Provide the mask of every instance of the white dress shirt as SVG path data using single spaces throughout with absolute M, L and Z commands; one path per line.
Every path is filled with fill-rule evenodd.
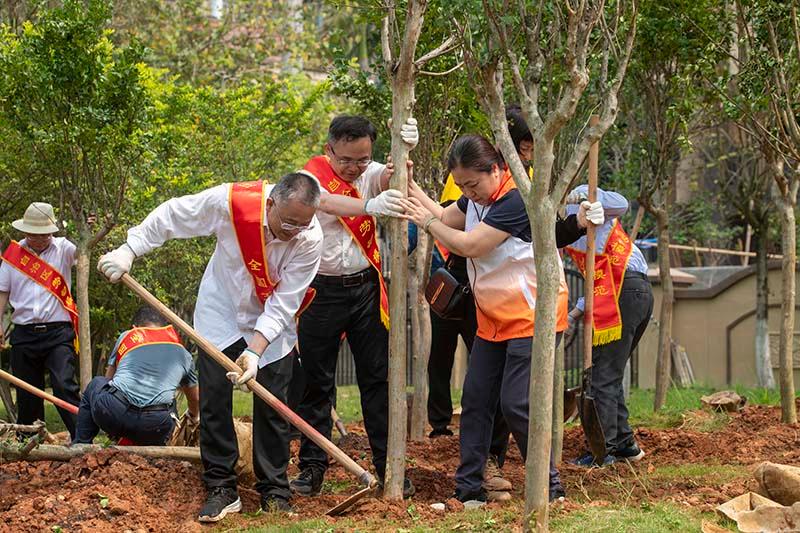
M 249 342 L 255 329 L 270 342 L 259 361 L 259 368 L 280 359 L 290 353 L 297 341 L 295 317 L 308 287 L 316 274 L 320 263 L 323 237 L 319 222 L 314 216 L 309 229 L 300 232 L 288 242 L 271 237 L 271 233 L 266 226 L 266 253 L 270 279 L 278 285 L 262 306 L 256 294 L 252 278 L 244 264 L 230 216 L 228 200 L 230 184 L 223 184 L 195 194 L 169 200 L 150 213 L 141 224 L 128 230 L 127 242 L 139 257 L 171 239 L 215 235 L 217 239 L 216 248 L 206 268 L 200 286 L 194 316 L 194 328 L 222 351 L 243 337 Z M 264 193 L 268 195 L 273 186 L 268 184 Z
M 70 316 L 56 297 L 38 283 L 5 262 L 0 265 L 0 292 L 9 292 L 9 302 L 13 309 L 12 322 L 19 325 L 56 322 L 70 322 Z M 75 262 L 76 245 L 64 237 L 53 237 L 49 247 L 37 255 L 60 272 L 69 287 L 71 285 L 71 270 Z M 19 244 L 26 247 L 26 242 L 24 238 Z
M 336 216 L 318 210 L 317 215 L 324 234 L 324 243 L 319 273 L 323 275 L 338 276 L 353 274 L 366 269 L 371 266 L 360 246 Z M 375 197 L 381 193 L 381 177 L 386 165 L 372 161 L 367 168 L 351 185 L 357 189 L 361 198 L 365 200 Z M 330 194 L 325 188 L 321 186 L 322 194 Z

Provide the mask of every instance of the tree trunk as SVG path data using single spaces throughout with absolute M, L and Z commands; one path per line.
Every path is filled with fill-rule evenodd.
M 781 223 L 782 237 L 782 298 L 779 360 L 780 364 L 781 419 L 785 423 L 797 423 L 797 418 L 795 403 L 795 392 L 793 376 L 793 346 L 795 311 L 796 224 L 793 203 L 782 197 L 778 202 Z
M 531 223 L 537 282 L 535 325 L 532 350 L 529 396 L 529 418 L 525 486 L 525 517 L 523 526 L 526 531 L 548 531 L 549 464 L 551 451 L 553 391 L 555 348 L 555 334 L 558 290 L 560 282 L 561 267 L 555 241 L 555 208 L 551 198 L 532 192 L 527 200 L 527 208 Z M 549 173 L 544 172 L 539 179 L 545 184 L 549 182 Z M 544 186 L 534 181 L 533 190 Z
M 424 231 L 420 230 L 418 234 L 417 246 L 412 263 L 413 269 L 409 279 L 409 293 L 410 297 L 413 338 L 413 375 L 414 389 L 410 439 L 414 441 L 424 440 L 427 421 L 428 377 L 427 369 L 431 345 L 431 324 L 429 310 L 429 306 L 425 297 L 425 293 L 430 265 L 433 239 Z
M 82 239 L 77 245 L 77 257 L 75 290 L 78 313 L 80 318 L 79 325 L 79 337 L 80 385 L 81 392 L 85 389 L 89 382 L 93 378 L 92 365 L 89 290 L 91 251 L 87 246 L 85 241 Z
M 557 348 L 555 354 L 553 380 L 553 402 L 551 448 L 552 446 L 552 455 L 556 464 L 559 465 L 562 459 L 563 443 L 564 413 L 564 367 L 565 341 L 562 339 Z
M 110 449 L 153 458 L 181 460 L 196 463 L 201 463 L 199 447 L 153 446 L 115 446 L 105 447 L 98 445 L 90 445 L 86 444 L 67 446 L 41 444 L 30 452 L 24 460 L 33 461 L 69 461 L 74 458 L 89 453 L 95 453 Z M 21 447 L 15 443 L 0 443 L 0 464 L 21 459 Z
M 0 380 L 0 400 L 2 400 L 4 406 L 8 417 L 8 422 L 15 423 L 17 420 L 17 411 L 12 397 L 9 383 L 3 380 Z
M 756 312 L 755 335 L 755 361 L 758 383 L 759 387 L 771 389 L 775 388 L 775 382 L 773 373 L 769 348 L 768 325 L 768 280 L 767 235 L 768 228 L 767 224 L 762 224 L 758 229 L 756 255 Z
M 390 222 L 390 238 L 392 243 L 390 301 L 390 316 L 394 327 L 390 328 L 388 383 L 389 393 L 389 420 L 384 497 L 391 500 L 402 500 L 406 449 L 407 423 L 406 380 L 407 335 L 407 300 L 408 224 L 406 220 L 393 218 Z M 393 28 L 389 28 L 389 17 L 385 17 L 382 35 L 382 45 L 387 76 L 391 79 L 392 95 L 392 132 L 391 155 L 396 168 L 389 185 L 406 195 L 408 187 L 407 163 L 409 151 L 400 134 L 400 128 L 412 114 L 416 68 L 414 64 L 415 51 L 419 39 L 426 0 L 410 0 L 407 7 L 405 31 L 398 57 L 393 58 L 390 37 Z
M 674 289 L 670 272 L 670 256 L 669 243 L 670 243 L 668 214 L 665 207 L 654 210 L 657 223 L 657 233 L 659 273 L 662 289 L 662 297 L 659 322 L 659 340 L 656 367 L 654 410 L 658 410 L 665 404 L 671 376 L 671 338 L 674 295 Z

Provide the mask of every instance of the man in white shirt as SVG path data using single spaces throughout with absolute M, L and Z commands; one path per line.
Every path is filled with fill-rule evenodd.
M 149 214 L 141 224 L 129 230 L 126 243 L 100 259 L 99 268 L 113 283 L 130 270 L 133 260 L 172 239 L 216 235 L 216 247 L 201 280 L 194 316 L 194 328 L 245 370 L 241 377 L 234 373 L 227 373 L 206 354 L 201 353 L 198 362 L 200 393 L 200 447 L 208 496 L 198 520 L 215 523 L 228 513 L 241 511 L 234 467 L 239 456 L 232 417 L 232 381 L 241 387 L 253 377 L 285 404 L 297 341 L 296 318 L 306 300 L 307 290 L 319 267 L 323 241 L 322 231 L 315 214 L 317 206 L 346 214 L 363 213 L 366 207 L 375 214 L 401 209 L 387 194 L 368 203 L 350 198 L 335 202 L 321 201 L 318 183 L 304 174 L 296 173 L 285 176 L 274 186 L 253 182 L 220 185 L 196 194 L 168 200 Z M 253 409 L 253 461 L 262 508 L 290 511 L 287 474 L 289 425 L 257 397 Z
M 336 366 L 343 333 L 353 352 L 366 432 L 370 443 L 373 463 L 380 482 L 384 477 L 388 428 L 388 300 L 382 276 L 374 217 L 368 216 L 350 217 L 319 213 L 318 217 L 324 234 L 324 245 L 319 272 L 311 285 L 318 295 L 300 319 L 298 327 L 300 357 L 306 380 L 305 392 L 299 406 L 299 415 L 326 437 L 331 438 L 331 403 L 334 393 Z M 382 196 L 395 191 L 387 190 L 392 166 L 372 161 L 372 149 L 377 130 L 366 118 L 355 116 L 338 116 L 331 122 L 324 155 L 312 158 L 303 169 L 321 182 L 325 201 L 337 201 L 348 196 L 366 200 L 369 205 L 382 200 Z M 309 439 L 301 437 L 299 476 L 289 484 L 294 493 L 309 496 L 319 494 L 328 464 L 327 454 Z M 403 139 L 412 149 L 418 142 L 416 120 L 410 119 L 401 129 Z M 410 496 L 415 490 L 407 478 L 403 495 Z
M 75 347 L 77 312 L 70 294 L 71 270 L 75 262 L 75 245 L 66 238 L 52 236 L 59 231 L 52 206 L 46 203 L 34 202 L 26 210 L 23 218 L 12 222 L 12 226 L 26 236 L 18 243 L 12 242 L 3 255 L 3 262 L 0 266 L 0 317 L 4 315 L 8 302 L 13 309 L 12 320 L 14 328 L 11 334 L 11 369 L 15 376 L 40 389 L 45 388 L 45 369 L 49 372 L 54 395 L 74 405 L 80 403 L 79 389 L 75 379 Z M 45 420 L 43 400 L 18 388 L 17 395 L 18 419 L 19 424 L 32 424 L 36 419 Z M 72 438 L 75 433 L 76 415 L 59 408 L 58 411 Z M 5 333 L 0 319 L 0 346 L 5 345 Z

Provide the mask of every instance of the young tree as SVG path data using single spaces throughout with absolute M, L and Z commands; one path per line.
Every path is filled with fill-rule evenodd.
M 493 134 L 521 192 L 530 218 L 537 276 L 536 326 L 533 340 L 530 387 L 530 426 L 527 447 L 524 529 L 545 532 L 548 528 L 548 476 L 551 447 L 552 403 L 557 294 L 561 272 L 555 238 L 556 211 L 570 184 L 575 180 L 592 145 L 600 139 L 614 122 L 618 109 L 617 97 L 626 72 L 636 33 L 636 2 L 569 1 L 556 4 L 482 0 L 482 14 L 473 18 L 466 14 L 477 12 L 477 7 L 468 1 L 458 5 L 458 23 L 463 34 L 465 62 L 480 102 L 488 116 Z M 510 137 L 505 118 L 506 74 L 511 78 L 513 87 L 534 140 L 534 179 L 531 183 Z M 599 122 L 565 138 L 558 138 L 568 125 L 585 125 L 593 111 L 600 114 Z M 565 154 L 563 167 L 554 167 L 559 150 Z M 590 82 L 594 82 L 593 90 L 586 94 Z
M 707 35 L 724 35 L 725 25 L 720 23 L 721 4 L 715 1 L 669 0 L 665 2 L 646 2 L 641 5 L 639 37 L 626 86 L 626 125 L 635 139 L 637 157 L 631 162 L 638 165 L 641 177 L 639 199 L 641 204 L 656 220 L 659 274 L 662 294 L 659 322 L 659 332 L 654 409 L 659 410 L 665 403 L 670 381 L 673 303 L 674 291 L 670 269 L 670 214 L 677 168 L 682 149 L 688 146 L 688 132 L 692 120 L 697 114 L 705 92 L 697 89 L 705 72 L 715 67 L 716 59 L 713 47 L 708 46 Z
M 91 250 L 113 229 L 125 200 L 129 177 L 135 172 L 144 152 L 143 129 L 146 125 L 149 97 L 141 81 L 143 48 L 137 44 L 118 49 L 111 43 L 107 29 L 111 6 L 103 0 L 66 0 L 61 7 L 44 11 L 18 35 L 5 28 L 0 39 L 0 120 L 21 137 L 20 148 L 32 154 L 30 181 L 46 185 L 43 190 L 59 200 L 61 216 L 69 219 L 69 229 L 77 244 L 76 300 L 80 316 L 80 365 L 81 384 L 84 388 L 92 376 L 92 367 L 88 289 Z M 97 214 L 99 224 L 87 224 L 87 216 Z

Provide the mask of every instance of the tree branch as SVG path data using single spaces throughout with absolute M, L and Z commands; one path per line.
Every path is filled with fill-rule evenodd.
M 419 58 L 414 62 L 417 69 L 421 69 L 426 63 L 451 51 L 457 48 L 460 44 L 458 37 L 454 34 L 449 36 L 446 40 L 437 47 Z

